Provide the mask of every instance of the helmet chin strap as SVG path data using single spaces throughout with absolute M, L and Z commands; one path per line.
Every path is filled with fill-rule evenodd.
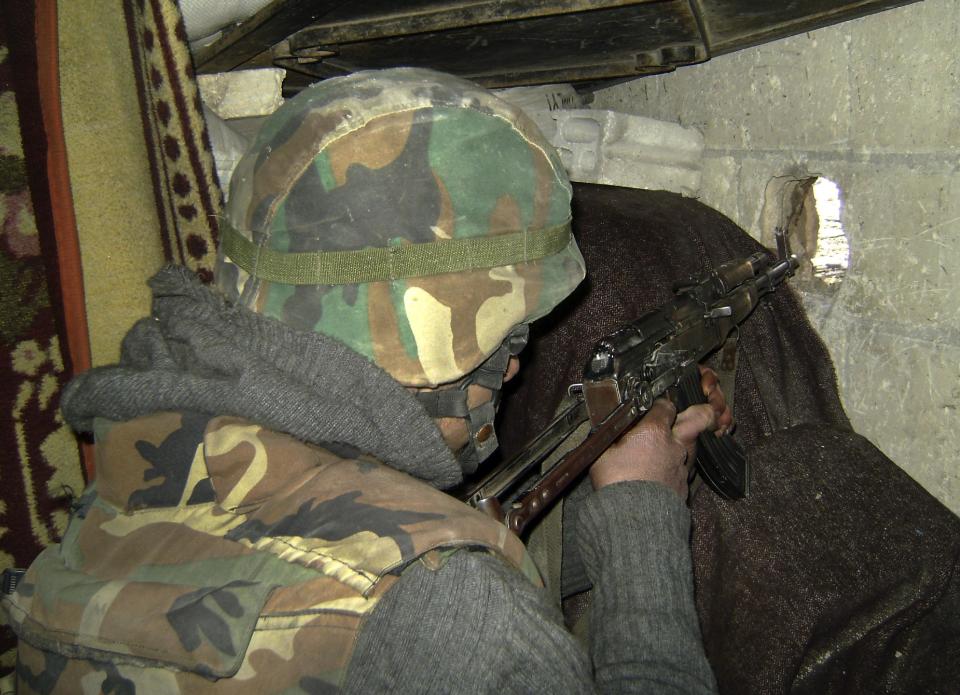
M 414 395 L 432 418 L 452 417 L 465 419 L 470 433 L 469 441 L 458 454 L 457 459 L 465 475 L 474 473 L 479 465 L 496 450 L 498 443 L 494 427 L 494 420 L 500 399 L 504 375 L 511 356 L 517 355 L 527 343 L 529 335 L 529 325 L 521 324 L 513 329 L 497 350 L 473 371 L 455 384 L 455 388 L 420 391 Z M 491 399 L 474 408 L 469 408 L 467 389 L 473 384 L 489 389 L 492 393 Z

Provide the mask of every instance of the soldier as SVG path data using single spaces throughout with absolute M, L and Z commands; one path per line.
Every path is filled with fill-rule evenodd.
M 74 427 L 97 435 L 97 478 L 79 501 L 62 543 L 42 553 L 5 606 L 21 640 L 17 676 L 22 691 L 182 692 L 511 692 L 651 689 L 699 692 L 716 688 L 702 649 L 693 601 L 685 499 L 690 453 L 700 432 L 730 425 L 731 415 L 710 371 L 702 382 L 711 402 L 680 413 L 663 400 L 590 470 L 594 491 L 580 505 L 576 537 L 595 591 L 589 650 L 567 631 L 522 543 L 499 524 L 442 492 L 475 470 L 497 445 L 492 424 L 502 382 L 515 374 L 529 324 L 561 302 L 584 277 L 583 259 L 570 232 L 570 185 L 551 146 L 521 112 L 473 84 L 439 73 L 402 68 L 329 80 L 304 91 L 269 119 L 234 174 L 213 291 L 181 267 L 167 267 L 152 279 L 153 311 L 127 334 L 119 365 L 95 369 L 76 378 L 63 396 L 64 415 Z

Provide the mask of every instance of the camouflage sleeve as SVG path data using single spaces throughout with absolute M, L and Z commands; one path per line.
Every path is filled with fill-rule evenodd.
M 578 511 L 576 536 L 593 587 L 590 620 L 590 640 L 597 689 L 601 691 L 676 693 L 715 693 L 716 683 L 704 651 L 694 600 L 690 540 L 690 513 L 681 499 L 664 485 L 644 481 L 617 483 L 587 496 Z
M 461 552 L 454 554 L 440 571 L 432 571 L 421 565 L 413 566 L 385 595 L 362 628 L 345 682 L 345 692 L 414 692 L 419 693 L 486 692 L 513 693 L 546 692 L 580 693 L 594 691 L 588 654 L 564 628 L 559 610 L 550 605 L 544 592 L 532 586 L 528 580 L 496 558 L 485 553 Z

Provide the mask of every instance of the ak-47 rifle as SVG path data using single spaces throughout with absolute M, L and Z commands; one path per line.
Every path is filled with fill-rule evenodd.
M 461 498 L 504 524 L 519 535 L 624 432 L 632 427 L 650 408 L 656 398 L 676 388 L 680 408 L 705 401 L 700 384 L 699 362 L 723 345 L 734 330 L 751 314 L 761 297 L 777 288 L 798 266 L 782 230 L 777 232 L 778 258 L 763 252 L 725 263 L 699 279 L 675 288 L 675 298 L 597 341 L 585 366 L 581 383 L 571 385 L 568 392 L 576 400 L 518 454 L 465 493 Z M 724 498 L 737 499 L 748 494 L 749 473 L 742 448 L 730 434 L 703 433 L 699 436 L 696 468 L 708 485 Z M 564 440 L 588 419 L 592 429 L 584 441 L 535 477 L 535 473 Z

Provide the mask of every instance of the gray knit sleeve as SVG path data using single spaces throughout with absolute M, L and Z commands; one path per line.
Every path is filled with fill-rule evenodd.
M 611 485 L 586 497 L 579 511 L 577 533 L 579 547 L 593 585 L 590 627 L 592 657 L 598 691 L 612 692 L 715 693 L 716 683 L 704 652 L 693 597 L 692 565 L 689 547 L 690 515 L 682 500 L 668 488 L 657 483 L 636 481 Z
M 559 609 L 549 602 L 546 592 L 534 588 L 520 574 L 489 554 L 464 551 L 453 555 L 442 569 L 433 572 L 419 563 L 410 568 L 374 609 L 361 631 L 347 674 L 346 689 L 350 692 L 447 693 L 714 692 L 714 679 L 703 653 L 693 601 L 692 574 L 688 542 L 689 515 L 681 500 L 665 487 L 648 483 L 622 483 L 589 495 L 580 506 L 577 533 L 595 593 L 591 618 L 592 656 L 564 629 Z
M 440 571 L 431 571 L 418 562 L 386 593 L 361 630 L 348 671 L 346 692 L 432 693 L 527 693 L 542 692 L 567 693 L 592 692 L 592 681 L 588 656 L 563 626 L 559 610 L 549 605 L 544 592 L 535 588 L 522 575 L 489 554 L 465 551 L 454 554 Z

